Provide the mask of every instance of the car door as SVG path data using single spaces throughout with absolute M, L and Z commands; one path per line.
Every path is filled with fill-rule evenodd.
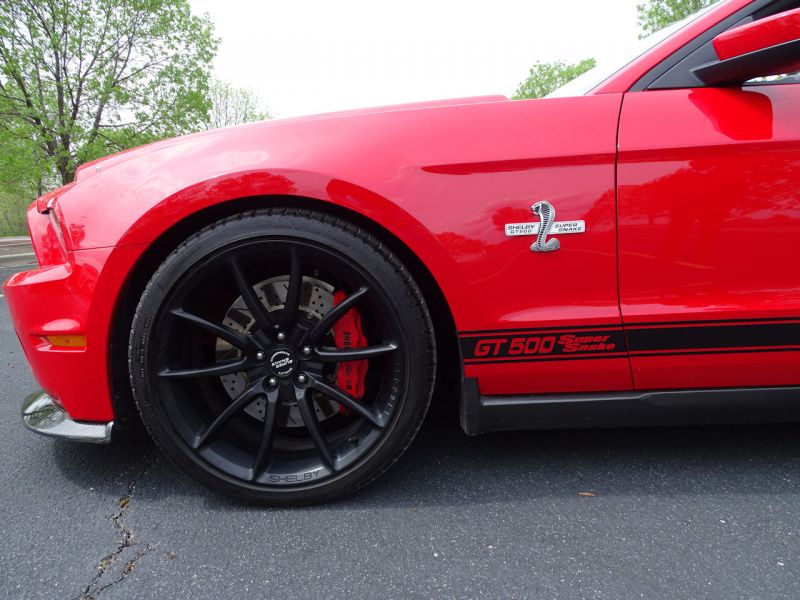
M 702 87 L 637 91 L 625 95 L 621 114 L 618 163 L 619 271 L 621 309 L 629 346 L 635 388 L 646 389 L 780 386 L 800 383 L 800 84 L 767 84 L 742 87 Z

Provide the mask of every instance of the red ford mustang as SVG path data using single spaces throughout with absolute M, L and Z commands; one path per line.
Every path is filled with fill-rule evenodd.
M 436 380 L 458 392 L 462 427 L 468 434 L 511 429 L 682 422 L 688 418 L 775 419 L 800 393 L 800 83 L 800 1 L 727 0 L 654 37 L 622 67 L 596 68 L 548 99 L 524 101 L 487 97 L 400 106 L 254 124 L 164 141 L 82 166 L 74 183 L 37 199 L 27 216 L 39 267 L 10 278 L 4 289 L 22 345 L 42 389 L 23 404 L 23 423 L 40 434 L 105 443 L 134 406 L 159 447 L 182 469 L 211 488 L 246 500 L 281 505 L 323 501 L 356 490 L 383 473 L 410 444 L 425 415 Z

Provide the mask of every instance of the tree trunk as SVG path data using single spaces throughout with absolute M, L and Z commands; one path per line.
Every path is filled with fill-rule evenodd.
M 59 158 L 57 160 L 57 167 L 60 177 L 62 186 L 72 182 L 75 177 L 75 166 L 71 165 L 69 159 Z

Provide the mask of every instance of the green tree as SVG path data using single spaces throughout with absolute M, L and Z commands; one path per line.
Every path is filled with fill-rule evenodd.
M 187 0 L 2 0 L 0 7 L 0 154 L 18 148 L 23 161 L 0 162 L 0 183 L 16 179 L 13 174 L 20 162 L 42 168 L 33 175 L 40 182 L 49 177 L 62 184 L 72 181 L 79 165 L 100 156 L 161 138 L 203 128 L 208 118 L 210 65 L 218 45 L 210 19 L 192 14 Z
M 20 131 L 11 125 L 0 129 L 0 235 L 24 235 L 27 231 L 25 219 L 25 207 L 37 193 L 42 191 L 49 167 L 43 160 L 34 140 L 24 137 L 24 131 Z
M 209 91 L 210 108 L 206 125 L 208 129 L 212 129 L 237 125 L 255 121 L 269 119 L 271 116 L 268 110 L 264 108 L 257 93 L 249 89 L 237 88 L 226 82 L 214 79 L 211 83 Z
M 516 100 L 522 99 L 541 98 L 552 92 L 589 70 L 596 66 L 596 61 L 591 57 L 574 64 L 570 64 L 563 61 L 557 61 L 550 63 L 537 62 L 530 70 L 528 77 L 518 87 L 512 98 Z
M 681 20 L 716 1 L 714 0 L 650 0 L 645 3 L 637 5 L 638 17 L 638 22 L 642 32 L 639 38 L 643 38 L 672 24 Z

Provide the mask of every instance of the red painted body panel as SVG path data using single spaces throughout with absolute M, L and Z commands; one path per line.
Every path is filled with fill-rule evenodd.
M 12 277 L 4 286 L 14 323 L 38 381 L 75 419 L 105 421 L 112 418 L 109 366 L 111 352 L 109 334 L 126 279 L 145 251 L 177 223 L 206 208 L 240 198 L 257 199 L 266 207 L 309 199 L 358 213 L 389 231 L 423 262 L 441 288 L 465 347 L 474 351 L 481 336 L 506 338 L 501 356 L 465 356 L 464 375 L 477 378 L 482 395 L 607 391 L 653 388 L 799 384 L 800 373 L 791 327 L 782 333 L 780 353 L 764 342 L 786 318 L 800 319 L 800 277 L 785 264 L 797 259 L 800 242 L 800 207 L 797 192 L 800 97 L 797 86 L 734 90 L 681 90 L 622 94 L 640 77 L 677 48 L 748 3 L 744 0 L 728 0 L 630 65 L 589 96 L 513 102 L 497 97 L 444 101 L 261 123 L 169 140 L 109 157 L 80 169 L 76 185 L 60 191 L 49 215 L 32 206 L 28 218 L 41 268 Z M 562 236 L 559 252 L 531 252 L 532 237 L 505 237 L 505 223 L 539 222 L 530 205 L 543 200 L 553 203 L 558 221 L 585 220 L 586 233 Z M 690 356 L 658 328 L 673 322 L 678 336 L 693 337 L 683 322 L 713 319 L 758 321 L 737 327 L 752 340 L 738 349 L 728 334 L 719 335 L 720 352 L 706 345 Z M 85 334 L 86 348 L 56 350 L 41 340 L 44 334 Z M 571 336 L 585 337 L 579 349 L 563 342 Z M 672 347 L 670 352 L 649 348 L 653 339 Z
M 714 38 L 713 45 L 719 60 L 725 60 L 795 40 L 800 38 L 800 8 L 768 17 L 727 31 Z
M 19 338 L 37 380 L 44 390 L 59 400 L 75 420 L 106 421 L 113 419 L 110 388 L 108 331 L 118 298 L 120 281 L 132 268 L 143 248 L 135 246 L 117 248 L 102 248 L 71 253 L 68 263 L 16 274 L 6 282 L 5 291 L 12 318 L 16 325 Z M 79 349 L 56 349 L 42 339 L 41 335 L 70 334 L 86 334 L 87 347 Z
M 800 88 L 797 84 L 738 89 L 667 90 L 626 94 L 620 125 L 618 185 L 621 308 L 626 325 L 638 323 L 787 318 L 800 316 L 800 278 L 797 267 L 800 256 L 800 191 L 797 175 L 800 171 Z M 682 357 L 688 367 L 676 369 L 675 357 L 632 357 L 632 364 L 637 388 L 694 387 L 760 385 L 796 383 L 800 377 L 797 359 L 766 352 L 743 355 L 724 354 L 712 357 Z
M 636 388 L 642 390 L 754 387 L 765 381 L 767 386 L 796 386 L 800 380 L 798 373 L 800 366 L 800 351 L 782 351 L 778 352 L 759 352 L 724 355 L 717 354 L 703 355 L 677 355 L 654 358 L 632 358 Z
M 516 395 L 530 393 L 569 393 L 628 390 L 633 386 L 627 357 L 620 358 L 602 358 L 591 360 L 569 361 L 550 361 L 519 363 L 501 362 L 491 365 L 465 365 L 464 372 L 466 377 L 474 377 L 478 379 L 481 393 L 488 395 Z

